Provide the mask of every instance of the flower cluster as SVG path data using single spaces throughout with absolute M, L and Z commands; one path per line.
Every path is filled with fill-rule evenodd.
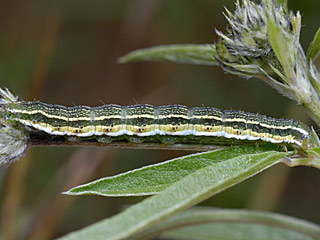
M 18 100 L 18 98 L 11 93 L 8 89 L 0 89 L 0 165 L 4 164 L 7 165 L 21 158 L 27 150 L 29 142 L 28 135 L 24 127 L 20 124 L 16 122 L 10 121 L 7 120 L 7 114 L 5 110 L 5 105 Z
M 219 37 L 216 47 L 217 54 L 216 58 L 225 71 L 246 77 L 257 77 L 262 79 L 283 94 L 296 101 L 301 105 L 305 107 L 316 122 L 320 124 L 320 119 L 319 115 L 320 111 L 320 75 L 317 70 L 312 61 L 308 61 L 306 56 L 299 42 L 300 31 L 301 27 L 301 17 L 299 13 L 295 14 L 288 12 L 274 0 L 266 0 L 261 2 L 261 4 L 257 4 L 249 0 L 242 0 L 241 2 L 237 1 L 235 11 L 232 13 L 226 9 L 225 16 L 229 24 L 226 34 L 216 30 Z
M 217 30 L 216 31 L 220 39 L 216 45 L 217 51 L 217 59 L 226 71 L 242 75 L 246 77 L 255 76 L 266 73 L 273 75 L 271 66 L 279 68 L 280 64 L 273 51 L 269 40 L 268 27 L 268 21 L 272 18 L 281 29 L 288 39 L 297 39 L 300 35 L 293 32 L 293 22 L 291 19 L 295 18 L 292 13 L 287 14 L 281 6 L 272 1 L 263 2 L 259 5 L 251 1 L 245 0 L 240 3 L 238 0 L 234 13 L 231 13 L 227 8 L 226 11 L 225 16 L 228 21 L 229 25 L 225 34 Z M 297 17 L 300 17 L 298 12 Z

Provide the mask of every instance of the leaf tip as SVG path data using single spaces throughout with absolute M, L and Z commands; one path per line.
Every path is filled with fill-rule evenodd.
M 81 195 L 76 191 L 75 191 L 73 187 L 72 189 L 62 192 L 61 193 L 61 194 L 66 195 L 72 196 L 77 195 Z
M 75 195 L 71 192 L 70 191 L 70 190 L 62 192 L 61 193 L 61 194 L 66 195 Z
M 120 57 L 117 59 L 117 63 L 122 64 L 129 62 L 128 58 L 127 57 L 128 54 L 124 54 L 126 55 Z

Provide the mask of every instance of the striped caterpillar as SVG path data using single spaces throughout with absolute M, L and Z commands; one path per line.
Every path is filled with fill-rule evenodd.
M 155 107 L 147 104 L 140 104 L 129 106 L 121 106 L 112 104 L 95 107 L 80 106 L 66 107 L 59 105 L 47 104 L 37 101 L 15 101 L 3 105 L 3 109 L 10 120 L 17 121 L 33 129 L 52 135 L 77 137 L 81 139 L 92 138 L 106 142 L 120 142 L 174 144 L 180 143 L 203 144 L 214 144 L 225 139 L 233 139 L 239 141 L 261 141 L 275 143 L 283 143 L 302 148 L 310 138 L 310 129 L 302 123 L 288 119 L 277 119 L 258 114 L 248 113 L 242 111 L 224 110 L 224 111 L 211 107 L 188 107 L 180 105 L 171 105 Z

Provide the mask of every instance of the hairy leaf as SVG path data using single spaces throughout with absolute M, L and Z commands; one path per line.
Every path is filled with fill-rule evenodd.
M 320 236 L 320 226 L 303 220 L 279 214 L 266 212 L 245 210 L 225 209 L 219 209 L 207 207 L 196 207 L 180 213 L 166 220 L 131 238 L 133 240 L 148 239 L 160 235 L 160 238 L 169 239 L 190 239 L 194 240 L 217 239 L 230 239 L 239 240 L 254 239 L 258 240 L 297 239 L 318 239 Z
M 131 196 L 152 195 L 160 192 L 172 184 L 201 168 L 239 156 L 243 155 L 261 153 L 275 148 L 271 145 L 265 145 L 258 147 L 254 146 L 241 146 L 217 150 L 210 152 L 200 153 L 181 157 L 157 164 L 152 165 L 110 177 L 102 178 L 92 182 L 74 188 L 64 193 L 70 195 L 84 195 L 91 194 L 107 196 Z
M 211 44 L 179 44 L 175 45 L 166 45 L 136 50 L 129 53 L 120 58 L 118 62 L 123 63 L 138 61 L 168 61 L 180 63 L 194 64 L 207 65 L 218 65 L 218 64 L 215 58 L 216 54 L 215 45 Z
M 320 28 L 319 28 L 315 35 L 313 40 L 310 44 L 307 52 L 307 56 L 310 61 L 310 59 L 313 60 L 315 63 L 316 61 L 320 55 Z
M 279 162 L 287 153 L 274 151 L 268 151 L 263 153 L 253 154 L 249 154 L 236 157 L 220 162 L 214 163 L 198 170 L 180 180 L 155 196 L 150 197 L 139 203 L 127 209 L 113 217 L 109 218 L 67 235 L 61 239 L 67 240 L 74 239 L 78 240 L 91 238 L 94 239 L 125 239 L 130 237 L 134 234 L 138 233 L 163 220 L 216 194 L 231 186 L 240 182 Z

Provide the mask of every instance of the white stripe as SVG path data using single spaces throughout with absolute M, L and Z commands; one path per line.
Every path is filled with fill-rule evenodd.
M 179 114 L 175 114 L 161 115 L 159 113 L 158 119 L 174 118 L 178 118 L 189 119 L 188 115 Z
M 138 115 L 140 114 L 136 114 L 134 115 L 126 115 L 126 119 L 142 118 L 149 118 L 154 119 L 154 115 L 148 114 L 142 114 Z
M 62 120 L 68 121 L 68 118 L 63 116 L 52 115 L 41 110 L 35 110 L 31 111 L 18 109 L 9 109 L 8 111 L 12 113 L 19 113 L 31 115 L 38 113 L 39 113 L 49 118 L 61 119 Z
M 292 128 L 292 129 L 298 131 L 304 135 L 309 136 L 309 132 L 301 128 L 293 127 Z

